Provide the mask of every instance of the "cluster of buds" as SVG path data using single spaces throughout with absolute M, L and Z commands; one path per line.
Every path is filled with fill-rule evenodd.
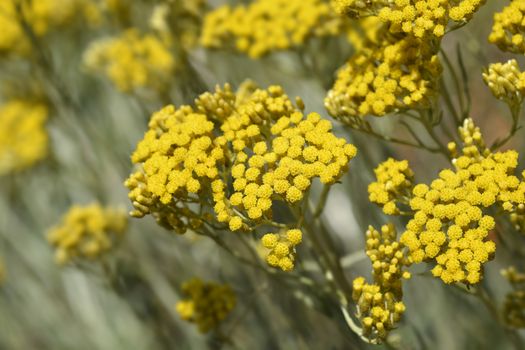
M 488 68 L 483 74 L 483 79 L 495 97 L 508 103 L 514 104 L 515 103 L 521 103 L 525 90 L 525 73 L 521 72 L 517 62 L 514 58 L 504 63 L 496 63 L 490 64 Z

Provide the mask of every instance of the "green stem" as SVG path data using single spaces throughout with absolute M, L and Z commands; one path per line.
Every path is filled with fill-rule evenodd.
M 511 113 L 512 123 L 511 129 L 508 134 L 504 139 L 497 141 L 489 148 L 494 151 L 500 148 L 508 142 L 516 133 L 521 127 L 519 124 L 519 120 L 521 109 L 521 103 L 522 102 L 518 103 L 509 103 L 509 108 Z
M 465 103 L 463 99 L 463 89 L 461 88 L 461 84 L 453 66 L 450 60 L 444 50 L 441 49 L 440 51 L 444 59 L 446 65 L 452 77 L 456 92 L 462 117 L 464 118 L 466 112 Z

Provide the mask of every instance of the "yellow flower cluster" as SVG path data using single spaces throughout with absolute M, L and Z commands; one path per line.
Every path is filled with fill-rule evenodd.
M 370 201 L 377 204 L 382 207 L 385 214 L 390 215 L 394 215 L 400 212 L 396 202 L 408 201 L 404 199 L 409 198 L 413 183 L 414 174 L 410 168 L 407 160 L 399 161 L 390 158 L 382 163 L 374 170 L 377 181 L 372 183 L 368 186 L 369 198 Z
M 379 341 L 387 336 L 388 332 L 396 326 L 405 310 L 402 300 L 402 280 L 410 278 L 410 273 L 405 270 L 412 262 L 405 256 L 403 244 L 397 241 L 397 232 L 392 224 L 381 226 L 381 233 L 370 226 L 366 234 L 366 252 L 372 263 L 374 284 L 368 284 L 363 277 L 356 278 L 353 282 L 353 299 L 356 303 L 357 309 L 357 315 L 361 322 L 363 331 L 363 335 L 374 341 Z
M 22 170 L 43 159 L 48 154 L 48 135 L 45 129 L 45 123 L 48 117 L 48 110 L 47 106 L 41 103 L 22 100 L 11 100 L 0 106 L 0 175 Z
M 205 333 L 218 326 L 218 324 L 228 316 L 235 306 L 236 302 L 236 297 L 231 287 L 225 284 L 219 284 L 211 282 L 205 282 L 197 278 L 193 278 L 182 285 L 182 292 L 189 298 L 179 301 L 176 305 L 176 309 L 182 319 L 196 324 L 200 332 Z
M 382 8 L 379 13 L 381 20 L 389 24 L 390 32 L 397 32 L 402 31 L 406 33 L 413 33 L 414 36 L 422 38 L 431 36 L 442 37 L 445 33 L 446 27 L 451 20 L 457 22 L 467 22 L 486 0 L 479 0 L 446 1 L 438 0 L 396 0 L 393 6 Z
M 339 13 L 349 15 L 353 17 L 367 16 L 373 14 L 378 15 L 382 22 L 387 24 L 391 33 L 398 33 L 402 32 L 411 34 L 418 38 L 435 37 L 439 38 L 443 36 L 450 21 L 461 22 L 465 22 L 471 19 L 473 15 L 483 4 L 486 0 L 374 0 L 369 1 L 357 0 L 334 0 L 334 6 Z
M 317 176 L 323 184 L 332 184 L 340 178 L 347 169 L 350 159 L 356 155 L 355 147 L 331 133 L 331 123 L 313 112 L 306 117 L 295 107 L 279 86 L 271 86 L 266 90 L 258 89 L 248 84 L 240 88 L 236 95 L 228 85 L 214 93 L 205 93 L 196 100 L 195 107 L 183 106 L 179 109 L 169 106 L 154 114 L 149 125 L 150 129 L 138 146 L 132 157 L 133 163 L 142 163 L 142 168 L 129 179 L 127 185 L 136 210 L 133 214 L 140 217 L 151 212 L 158 217 L 174 211 L 190 202 L 200 203 L 204 207 L 212 204 L 218 223 L 227 223 L 231 231 L 249 229 L 251 221 L 271 220 L 273 202 L 279 200 L 291 205 L 299 204 L 312 181 Z
M 450 21 L 463 23 L 469 20 L 485 0 L 462 0 L 457 1 L 435 0 L 333 0 L 333 5 L 338 13 L 352 17 L 375 19 L 362 22 L 362 37 L 370 39 L 363 45 L 362 38 L 356 48 L 356 52 L 338 72 L 336 80 L 325 100 L 325 106 L 332 115 L 351 125 L 355 124 L 356 119 L 368 115 L 380 116 L 406 109 L 422 108 L 428 105 L 432 96 L 436 93 L 438 81 L 441 71 L 441 65 L 437 56 L 441 39 L 445 34 Z
M 455 170 L 447 169 L 441 171 L 438 178 L 428 186 L 424 184 L 414 186 L 410 206 L 414 213 L 401 237 L 401 242 L 409 248 L 409 255 L 415 264 L 424 261 L 432 261 L 437 264 L 432 271 L 433 275 L 440 278 L 446 283 L 461 282 L 473 285 L 481 280 L 483 271 L 481 266 L 492 258 L 496 248 L 495 242 L 485 240 L 488 234 L 495 226 L 495 219 L 490 215 L 485 213 L 490 208 L 497 205 L 510 212 L 517 205 L 525 203 L 525 184 L 513 175 L 517 164 L 518 153 L 514 151 L 491 153 L 486 147 L 480 132 L 471 119 L 466 119 L 464 125 L 458 129 L 464 144 L 462 155 L 453 160 Z
M 511 283 L 513 290 L 506 295 L 503 305 L 503 310 L 504 320 L 507 325 L 514 328 L 525 328 L 525 274 L 516 270 L 514 266 L 508 268 L 501 271 L 502 275 Z
M 340 34 L 342 27 L 343 19 L 338 17 L 333 11 L 327 1 L 321 0 L 256 0 L 248 5 L 239 5 L 233 8 L 227 5 L 222 6 L 208 13 L 205 18 L 201 38 L 201 45 L 210 48 L 221 48 L 228 47 L 248 55 L 253 58 L 257 58 L 274 51 L 285 50 L 302 45 L 311 37 L 331 36 Z
M 514 0 L 500 12 L 494 14 L 494 23 L 489 38 L 490 42 L 497 45 L 502 51 L 506 51 L 514 53 L 523 54 L 525 53 L 525 25 L 523 22 L 523 17 L 525 14 L 525 0 Z
M 332 115 L 348 123 L 355 117 L 363 117 L 367 115 L 382 116 L 389 113 L 410 108 L 415 108 L 428 105 L 430 101 L 429 97 L 434 95 L 437 88 L 437 80 L 441 72 L 441 65 L 437 56 L 437 50 L 430 43 L 410 35 L 395 36 L 387 31 L 385 27 L 379 23 L 376 17 L 375 21 L 370 20 L 362 23 L 366 25 L 363 36 L 371 39 L 357 44 L 357 51 L 343 67 L 339 69 L 335 83 L 325 99 L 325 106 Z
M 272 233 L 265 234 L 262 238 L 262 245 L 266 248 L 271 250 L 266 258 L 267 263 L 271 266 L 280 268 L 284 271 L 289 271 L 293 269 L 295 257 L 295 247 L 302 242 L 302 233 L 298 228 L 285 231 L 287 232 L 283 235 Z
M 331 131 L 332 126 L 330 122 L 321 118 L 318 114 L 312 113 L 305 117 L 302 112 L 294 108 L 291 102 L 280 87 L 274 86 L 266 90 L 257 90 L 237 108 L 237 112 L 226 119 L 221 127 L 224 137 L 230 142 L 235 156 L 231 170 L 234 192 L 227 198 L 231 208 L 241 212 L 250 219 L 255 220 L 271 216 L 272 200 L 279 199 L 291 205 L 299 203 L 310 186 L 313 179 L 318 177 L 323 184 L 332 184 L 339 179 L 347 169 L 349 162 L 356 154 L 356 148 L 341 138 L 337 138 Z M 232 227 L 231 222 L 229 227 L 233 230 L 240 227 Z M 220 221 L 220 210 L 216 210 Z
M 61 265 L 84 258 L 90 259 L 94 259 L 110 251 L 117 242 L 121 239 L 125 232 L 127 225 L 127 217 L 124 212 L 116 209 L 102 207 L 98 204 L 93 204 L 86 206 L 73 206 L 69 210 L 63 217 L 59 225 L 53 227 L 48 231 L 47 238 L 50 244 L 56 248 L 55 257 L 57 263 Z
M 73 20 L 79 13 L 82 15 L 78 10 L 83 8 L 87 0 L 36 0 L 32 1 L 20 1 L 22 13 L 25 20 L 37 37 L 42 37 L 52 29 L 66 24 Z M 24 55 L 30 52 L 30 42 L 21 24 L 20 18 L 15 6 L 16 1 L 10 0 L 0 1 L 0 34 L 0 53 L 7 54 L 7 53 L 22 54 Z
M 176 62 L 167 45 L 153 34 L 141 34 L 135 29 L 129 29 L 117 37 L 98 40 L 92 43 L 84 55 L 84 63 L 89 70 L 106 75 L 121 92 L 130 92 L 143 88 L 147 88 L 160 91 L 166 88 L 176 68 Z
M 504 63 L 496 63 L 490 64 L 487 70 L 483 74 L 483 80 L 488 86 L 495 97 L 512 103 L 521 103 L 525 94 L 525 72 L 521 72 L 517 62 L 514 58 Z

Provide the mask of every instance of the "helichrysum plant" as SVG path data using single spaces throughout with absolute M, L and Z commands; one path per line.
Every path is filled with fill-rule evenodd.
M 176 68 L 176 61 L 170 53 L 168 45 L 164 41 L 152 34 L 142 34 L 136 29 L 129 29 L 120 36 L 115 38 L 101 39 L 92 43 L 84 55 L 85 66 L 91 71 L 99 72 L 107 76 L 118 89 L 124 92 L 130 92 L 146 88 L 157 90 L 166 89 Z
M 48 118 L 49 108 L 43 103 L 35 101 L 17 99 L 8 101 L 0 106 L 0 124 L 3 126 L 0 129 L 0 175 L 16 172 L 32 166 L 39 161 L 45 158 L 48 153 L 48 134 L 46 128 L 46 122 Z
M 233 7 L 228 5 L 224 5 L 208 13 L 205 18 L 201 38 L 202 45 L 211 48 L 232 49 L 248 55 L 253 58 L 258 58 L 268 53 L 301 47 L 309 39 L 315 37 L 335 36 L 341 34 L 345 28 L 344 18 L 338 16 L 332 9 L 329 2 L 322 0 L 293 1 L 271 0 L 257 0 L 248 5 L 240 5 Z
M 50 244 L 55 247 L 55 259 L 58 264 L 62 265 L 67 263 L 93 260 L 100 257 L 115 248 L 126 232 L 127 221 L 127 217 L 123 211 L 109 207 L 107 208 L 95 203 L 85 206 L 72 206 L 69 211 L 65 213 L 59 224 L 49 229 L 47 234 L 47 238 Z
M 356 148 L 331 132 L 332 124 L 315 113 L 305 115 L 303 102 L 298 98 L 296 107 L 280 86 L 271 86 L 267 89 L 260 89 L 247 82 L 235 94 L 228 84 L 212 93 L 205 93 L 195 100 L 195 106 L 168 106 L 153 114 L 149 124 L 149 129 L 133 154 L 132 161 L 140 166 L 126 181 L 135 210 L 130 213 L 138 218 L 151 213 L 162 226 L 182 234 L 190 229 L 206 233 L 210 228 L 244 232 L 258 232 L 264 229 L 287 229 L 283 243 L 277 234 L 263 236 L 263 244 L 271 250 L 267 259 L 269 264 L 290 271 L 294 265 L 294 247 L 301 242 L 301 214 L 291 223 L 274 222 L 274 210 L 279 205 L 287 206 L 292 213 L 298 213 L 306 199 L 312 183 L 316 178 L 326 186 L 332 185 L 348 170 L 349 162 L 356 154 Z
M 378 345 L 390 349 L 474 349 L 525 348 L 520 329 L 525 328 L 525 173 L 523 164 L 522 109 L 525 91 L 525 76 L 519 56 L 525 53 L 525 1 L 443 0 L 251 0 L 238 2 L 191 0 L 1 0 L 0 5 L 0 241 L 0 299 L 1 349 L 105 348 L 368 349 Z M 89 198 L 116 205 L 67 205 Z M 9 266 L 9 280 L 5 284 L 5 266 Z M 34 313 L 36 300 L 42 312 Z M 127 203 L 131 212 L 119 208 Z
M 200 332 L 205 333 L 219 326 L 221 322 L 225 320 L 235 307 L 236 303 L 236 296 L 230 285 L 204 281 L 197 278 L 194 278 L 185 282 L 182 286 L 182 292 L 185 298 L 180 301 L 176 304 L 176 310 L 182 319 L 189 322 L 194 323 Z

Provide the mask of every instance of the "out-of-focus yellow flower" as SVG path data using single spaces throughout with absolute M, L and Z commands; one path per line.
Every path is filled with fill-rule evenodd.
M 48 109 L 45 104 L 22 100 L 12 100 L 0 106 L 0 175 L 22 170 L 31 166 L 35 163 L 43 159 L 48 153 L 48 135 L 45 129 L 45 125 L 48 115 Z
M 110 251 L 114 246 L 123 236 L 126 230 L 127 224 L 127 217 L 124 211 L 108 207 L 104 208 L 98 204 L 93 204 L 86 206 L 73 206 L 69 210 L 63 217 L 60 223 L 48 231 L 47 238 L 50 244 L 56 248 L 55 257 L 57 263 L 61 265 L 74 261 L 78 261 L 84 259 L 94 259 Z
M 236 302 L 236 295 L 228 284 L 219 284 L 212 282 L 205 282 L 197 278 L 193 278 L 183 284 L 182 289 L 183 294 L 189 298 L 179 301 L 176 305 L 176 309 L 182 319 L 196 324 L 200 332 L 205 333 L 218 326 L 231 312 L 235 306 Z
M 395 328 L 405 310 L 402 300 L 402 280 L 410 278 L 410 274 L 406 269 L 411 263 L 404 253 L 405 248 L 403 244 L 397 241 L 397 232 L 392 224 L 382 225 L 381 232 L 370 226 L 366 234 L 366 252 L 372 263 L 374 284 L 367 283 L 364 277 L 354 278 L 352 298 L 356 302 L 357 316 L 360 320 L 362 325 L 362 335 L 374 341 L 380 341 L 386 337 L 389 331 Z
M 329 3 L 323 0 L 256 0 L 248 5 L 240 5 L 232 8 L 226 4 L 207 14 L 204 21 L 204 25 L 201 37 L 201 44 L 206 47 L 213 48 L 230 48 L 246 54 L 253 58 L 257 58 L 274 51 L 284 50 L 303 45 L 309 38 L 339 35 L 343 28 L 343 19 L 338 17 L 331 8 Z
M 51 29 L 59 27 L 70 23 L 76 16 L 84 14 L 85 0 L 34 0 L 32 1 L 20 1 L 22 14 L 25 20 L 37 37 L 41 37 L 48 33 Z M 16 9 L 14 0 L 2 0 L 0 4 L 0 53 L 28 54 L 31 46 L 28 37 L 25 33 L 21 24 L 20 16 Z
M 508 326 L 515 328 L 525 328 L 525 274 L 516 270 L 514 266 L 508 268 L 501 271 L 502 275 L 509 281 L 513 289 L 513 290 L 506 295 L 503 304 L 503 319 Z
M 148 88 L 156 90 L 164 90 L 169 83 L 176 68 L 176 62 L 167 45 L 153 34 L 141 34 L 135 29 L 129 29 L 117 37 L 99 40 L 92 43 L 84 55 L 84 62 L 88 69 L 95 72 L 99 72 L 107 76 L 116 86 L 120 91 L 129 92 L 143 88 Z
M 500 12 L 494 14 L 494 23 L 489 38 L 489 42 L 497 45 L 501 50 L 521 54 L 525 54 L 525 26 L 523 22 L 523 17 L 525 14 L 525 0 L 514 0 Z

